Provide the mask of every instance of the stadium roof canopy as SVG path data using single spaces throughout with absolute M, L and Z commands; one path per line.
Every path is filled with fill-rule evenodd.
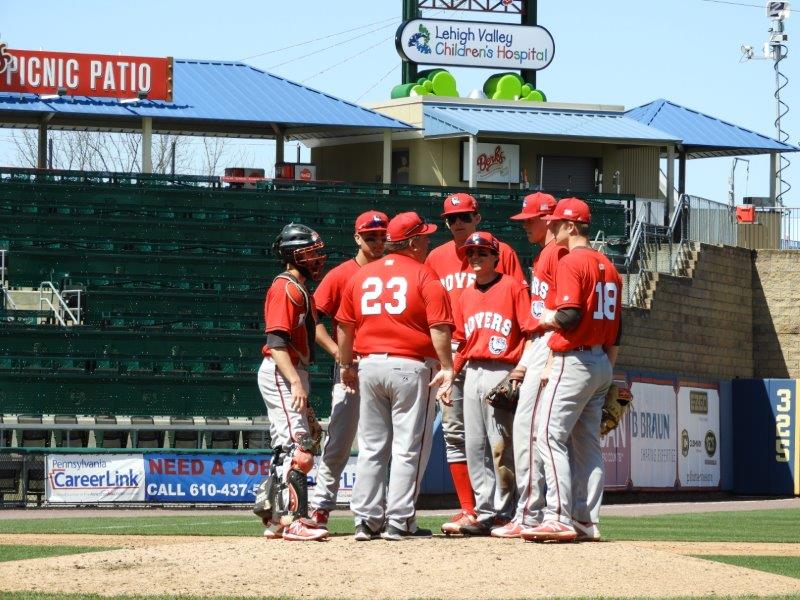
M 769 137 L 700 112 L 679 105 L 664 99 L 659 99 L 645 105 L 629 110 L 625 113 L 626 117 L 647 126 L 661 130 L 680 140 L 680 145 L 687 158 L 699 158 L 762 154 L 800 151 L 798 147 L 783 143 Z
M 104 98 L 68 97 L 45 99 L 36 94 L 0 93 L 0 126 L 16 128 L 40 128 L 44 122 L 48 129 L 137 132 L 142 130 L 143 119 L 152 118 L 152 131 L 159 133 L 226 136 L 230 137 L 302 139 L 362 135 L 413 129 L 408 124 L 239 62 L 206 61 L 176 59 L 173 64 L 174 88 L 172 102 L 145 100 L 130 101 Z
M 471 135 L 481 136 L 498 135 L 509 137 L 578 141 L 625 143 L 635 143 L 645 145 L 661 145 L 678 143 L 679 139 L 654 127 L 648 126 L 627 117 L 621 111 L 551 107 L 546 104 L 511 107 L 507 104 L 498 106 L 487 104 L 480 105 L 448 104 L 426 104 L 423 109 L 424 119 L 424 136 L 432 138 Z

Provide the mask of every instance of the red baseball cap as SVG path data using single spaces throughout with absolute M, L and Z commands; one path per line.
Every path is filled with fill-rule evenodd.
M 404 212 L 396 215 L 389 221 L 387 232 L 387 241 L 394 242 L 405 240 L 420 235 L 429 235 L 433 233 L 437 230 L 437 226 L 433 224 L 426 224 L 418 214 L 414 212 Z
M 558 203 L 553 213 L 541 218 L 545 221 L 558 221 L 562 220 L 585 223 L 589 223 L 591 219 L 590 210 L 589 206 L 584 201 L 577 198 L 572 197 L 561 199 Z
M 462 246 L 457 249 L 457 254 L 459 258 L 464 259 L 469 248 L 485 248 L 499 255 L 500 248 L 498 240 L 491 234 L 487 232 L 475 232 L 466 239 Z
M 477 201 L 472 195 L 465 193 L 457 193 L 449 196 L 445 199 L 443 207 L 443 212 L 440 216 L 444 217 L 449 214 L 473 212 L 478 212 L 478 205 Z
M 529 194 L 524 197 L 521 212 L 510 217 L 510 220 L 520 221 L 552 214 L 556 207 L 557 201 L 552 195 L 540 192 Z
M 389 220 L 388 216 L 384 213 L 379 211 L 367 211 L 358 216 L 355 222 L 355 232 L 360 233 L 366 231 L 385 231 L 387 228 Z

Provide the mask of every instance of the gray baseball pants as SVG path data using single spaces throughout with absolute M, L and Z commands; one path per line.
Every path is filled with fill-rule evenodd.
M 310 503 L 312 507 L 327 510 L 335 510 L 341 475 L 349 460 L 353 442 L 356 436 L 359 417 L 359 395 L 357 391 L 353 394 L 347 393 L 340 381 L 339 364 L 334 367 L 334 385 L 332 391 L 332 408 L 325 442 L 319 462 L 315 490 Z
M 555 353 L 549 380 L 542 394 L 541 414 L 538 430 L 537 448 L 542 457 L 546 477 L 547 503 L 544 520 L 557 520 L 571 526 L 575 521 L 587 524 L 598 523 L 604 483 L 603 461 L 599 429 L 605 395 L 612 382 L 613 369 L 605 352 L 600 346 L 594 346 L 590 350 Z
M 464 400 L 464 422 L 465 426 L 467 463 L 471 481 L 475 495 L 475 509 L 478 520 L 483 523 L 492 521 L 496 518 L 509 520 L 513 517 L 517 502 L 514 469 L 514 455 L 512 443 L 513 411 L 493 407 L 483 400 L 484 396 L 511 371 L 512 365 L 495 361 L 470 361 L 465 365 Z
M 288 473 L 292 458 L 292 451 L 293 442 L 301 435 L 308 433 L 308 424 L 305 412 L 295 411 L 292 407 L 292 399 L 290 387 L 282 376 L 273 359 L 269 357 L 265 357 L 259 369 L 257 378 L 259 389 L 267 409 L 269 419 L 271 442 L 273 448 L 281 446 L 284 451 L 283 473 Z M 298 366 L 297 372 L 307 390 L 310 382 L 307 370 Z
M 513 442 L 518 498 L 515 520 L 526 526 L 535 526 L 542 522 L 544 509 L 546 505 L 544 466 L 540 455 L 536 450 L 537 437 L 536 432 L 542 390 L 540 376 L 546 364 L 550 351 L 547 343 L 553 332 L 548 332 L 534 340 L 522 363 L 526 368 L 525 377 L 521 385 L 518 405 L 513 424 Z
M 386 523 L 411 533 L 417 529 L 415 504 L 431 450 L 436 389 L 429 387 L 437 362 L 429 359 L 425 362 L 380 354 L 372 354 L 361 359 L 359 363 L 360 418 L 358 428 L 358 443 L 359 451 L 351 507 L 356 525 L 363 522 L 374 531 L 380 531 Z

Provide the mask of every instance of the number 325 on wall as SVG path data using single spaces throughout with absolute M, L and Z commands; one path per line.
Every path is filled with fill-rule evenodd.
M 786 463 L 790 462 L 791 452 L 791 389 L 784 388 L 777 391 L 778 400 L 776 418 L 776 439 L 775 443 L 776 455 L 776 461 L 782 463 Z

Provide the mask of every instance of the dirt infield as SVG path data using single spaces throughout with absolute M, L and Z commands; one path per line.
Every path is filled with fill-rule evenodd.
M 693 558 L 683 554 L 719 553 L 800 555 L 800 544 L 760 544 L 613 542 L 595 544 L 541 545 L 485 539 L 445 539 L 357 543 L 348 535 L 323 543 L 293 543 L 252 538 L 62 535 L 0 535 L 0 543 L 69 544 L 122 547 L 104 552 L 0 563 L 0 589 L 6 591 L 35 591 L 97 593 L 103 595 L 148 593 L 155 594 L 234 595 L 288 595 L 300 598 L 320 596 L 372 600 L 379 598 L 505 598 L 561 596 L 595 596 L 773 595 L 800 593 L 800 580 Z M 282 565 L 298 565 L 296 572 Z

